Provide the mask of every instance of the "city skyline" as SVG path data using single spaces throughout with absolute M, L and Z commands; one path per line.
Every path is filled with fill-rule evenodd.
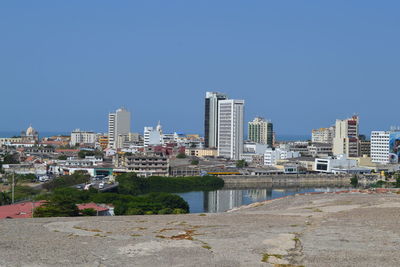
M 203 3 L 160 2 L 162 9 L 155 9 L 151 3 L 139 3 L 123 2 L 117 7 L 100 2 L 88 1 L 79 5 L 50 2 L 43 4 L 26 2 L 22 5 L 10 2 L 0 4 L 0 31 L 3 37 L 0 46 L 0 63 L 2 102 L 0 109 L 1 131 L 19 131 L 31 123 L 40 131 L 70 131 L 77 128 L 106 132 L 107 126 L 104 116 L 123 105 L 132 112 L 132 130 L 138 132 L 160 120 L 167 131 L 203 132 L 203 97 L 205 91 L 222 91 L 232 98 L 246 100 L 246 122 L 257 116 L 271 118 L 278 134 L 308 134 L 312 128 L 326 127 L 326 123 L 355 114 L 360 115 L 360 132 L 367 134 L 376 129 L 386 130 L 392 125 L 399 124 L 395 113 L 386 112 L 389 108 L 396 105 L 399 80 L 397 73 L 400 68 L 399 37 L 396 33 L 400 23 L 396 12 L 400 3 L 391 0 L 384 5 L 371 1 L 323 3 L 274 3 L 260 1 L 245 5 L 225 0 L 211 5 Z

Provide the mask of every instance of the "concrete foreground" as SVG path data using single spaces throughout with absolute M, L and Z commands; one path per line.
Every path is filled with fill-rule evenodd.
M 400 266 L 400 258 L 398 254 L 400 247 L 400 195 L 393 193 L 379 194 L 355 193 L 299 195 L 252 205 L 224 214 L 202 214 L 147 216 L 56 218 L 0 220 L 0 266 Z

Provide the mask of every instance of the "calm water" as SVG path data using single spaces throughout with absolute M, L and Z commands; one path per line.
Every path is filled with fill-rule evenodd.
M 282 197 L 299 193 L 314 192 L 333 192 L 348 189 L 350 188 L 328 187 L 298 187 L 296 188 L 269 188 L 241 189 L 209 191 L 200 191 L 184 193 L 179 193 L 179 195 L 187 201 L 190 207 L 190 213 L 209 213 L 223 212 L 236 207 L 253 203 Z

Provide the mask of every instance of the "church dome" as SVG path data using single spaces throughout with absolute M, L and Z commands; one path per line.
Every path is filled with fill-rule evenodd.
M 26 131 L 26 135 L 29 136 L 33 136 L 35 133 L 35 129 L 30 125 L 28 129 Z

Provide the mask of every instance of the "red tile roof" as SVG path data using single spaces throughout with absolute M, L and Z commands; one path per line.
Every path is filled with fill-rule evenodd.
M 0 219 L 11 218 L 31 218 L 32 216 L 32 210 L 40 206 L 46 202 L 47 201 L 39 201 L 35 202 L 26 202 L 15 204 L 0 206 Z M 110 209 L 99 205 L 95 203 L 86 203 L 84 204 L 79 204 L 77 205 L 80 211 L 81 210 L 91 208 L 99 212 L 106 211 Z
M 36 202 L 25 202 L 16 204 L 0 206 L 0 219 L 9 218 L 31 218 L 32 216 L 32 210 L 37 207 L 41 206 L 45 201 L 40 201 Z

